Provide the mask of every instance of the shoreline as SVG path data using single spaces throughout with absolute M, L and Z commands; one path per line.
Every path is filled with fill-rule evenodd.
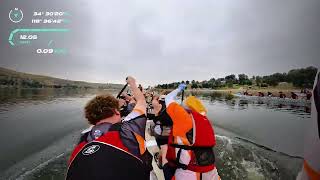
M 279 92 L 283 92 L 287 97 L 291 97 L 291 92 L 293 92 L 299 95 L 301 95 L 301 89 L 297 88 L 255 88 L 249 89 L 242 87 L 238 88 L 234 88 L 216 89 L 189 89 L 185 90 L 185 92 L 190 93 L 220 93 L 231 94 L 242 93 L 246 91 L 254 96 L 258 96 L 258 93 L 261 92 L 265 94 L 266 97 L 267 95 L 267 93 L 270 92 L 273 94 L 273 97 L 279 97 Z M 155 89 L 162 94 L 165 93 L 170 92 L 175 89 Z M 301 97 L 302 96 L 299 96 L 299 100 Z

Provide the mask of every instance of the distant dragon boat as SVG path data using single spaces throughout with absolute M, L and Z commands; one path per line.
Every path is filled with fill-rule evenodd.
M 258 96 L 254 96 L 246 95 L 239 93 L 235 93 L 237 94 L 232 94 L 236 97 L 242 99 L 254 101 L 261 102 L 267 104 L 271 104 L 288 105 L 297 106 L 310 107 L 311 105 L 311 101 L 306 99 L 306 98 L 293 99 L 291 98 L 283 98 L 271 96 L 263 96 L 265 97 Z M 304 96 L 299 96 L 302 97 Z

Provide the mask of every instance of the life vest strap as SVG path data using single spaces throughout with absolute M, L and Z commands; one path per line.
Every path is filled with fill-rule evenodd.
M 177 168 L 180 168 L 184 170 L 189 169 L 198 170 L 202 168 L 210 168 L 215 162 L 215 157 L 213 149 L 213 147 L 197 147 L 182 145 L 174 144 L 170 144 L 171 147 L 178 148 L 178 151 L 175 160 L 172 161 L 172 163 L 174 163 Z M 182 150 L 191 150 L 193 154 L 194 158 L 188 165 L 180 163 L 180 159 Z
M 174 144 L 170 144 L 170 146 L 173 146 L 171 147 L 187 150 L 196 150 L 207 149 L 215 147 L 213 146 L 192 146 L 184 145 Z
M 181 151 L 182 151 L 181 147 L 178 151 L 176 160 L 175 165 L 176 163 L 177 168 L 182 168 L 180 169 L 187 170 L 188 169 L 188 165 L 180 163 Z

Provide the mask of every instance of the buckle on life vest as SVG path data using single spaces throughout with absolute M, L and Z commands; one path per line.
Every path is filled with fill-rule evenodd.
M 175 164 L 177 165 L 177 168 L 182 168 L 180 169 L 187 170 L 188 168 L 188 166 L 179 162 L 180 163 Z
M 174 162 L 178 168 L 187 169 L 190 167 L 188 166 L 197 166 L 202 167 L 212 165 L 215 163 L 215 157 L 214 152 L 212 147 L 195 147 L 191 146 L 174 144 L 170 144 L 171 147 L 179 148 L 176 158 L 175 162 Z M 190 163 L 187 165 L 180 163 L 180 158 L 182 149 L 183 150 L 191 150 L 194 156 Z

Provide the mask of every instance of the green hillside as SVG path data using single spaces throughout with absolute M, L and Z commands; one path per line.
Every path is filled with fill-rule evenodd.
M 81 81 L 75 81 L 56 78 L 47 76 L 37 75 L 19 72 L 12 70 L 0 67 L 0 88 L 3 87 L 29 88 L 90 88 L 111 89 L 119 89 L 123 87 L 123 85 L 119 84 L 112 84 L 106 83 L 108 84 L 98 83 L 92 83 Z

